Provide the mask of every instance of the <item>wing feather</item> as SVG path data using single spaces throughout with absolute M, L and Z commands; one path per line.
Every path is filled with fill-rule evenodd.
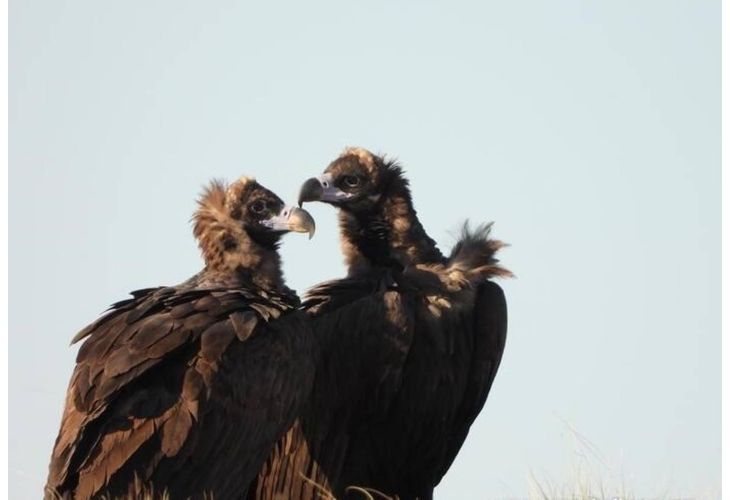
M 485 281 L 479 285 L 476 296 L 473 319 L 474 342 L 470 363 L 469 376 L 466 387 L 447 446 L 443 466 L 439 473 L 439 478 L 446 473 L 464 442 L 471 426 L 484 406 L 500 365 L 505 346 L 507 330 L 507 310 L 505 296 L 500 286 L 493 282 Z
M 308 386 L 301 374 L 291 375 L 291 369 L 297 369 L 298 350 L 292 348 L 299 336 L 283 350 L 252 335 L 257 324 L 277 319 L 284 312 L 293 312 L 295 305 L 284 296 L 271 295 L 278 300 L 269 303 L 260 293 L 240 289 L 178 290 L 169 287 L 133 291 L 133 298 L 116 303 L 109 312 L 78 334 L 75 339 L 86 339 L 77 356 L 77 365 L 71 379 L 64 416 L 51 461 L 48 486 L 51 491 L 73 491 L 74 498 L 89 498 L 105 491 L 123 494 L 134 473 L 142 474 L 142 481 L 165 477 L 175 478 L 172 488 L 202 485 L 204 478 L 179 476 L 178 465 L 192 457 L 196 446 L 205 444 L 203 452 L 216 462 L 222 475 L 236 465 L 234 457 L 220 458 L 220 450 L 261 446 L 262 436 L 269 440 L 276 439 L 293 418 L 296 405 L 301 404 Z M 260 344 L 259 349 L 272 349 L 272 359 L 285 355 L 290 365 L 282 369 L 274 363 L 266 397 L 279 399 L 279 404 L 269 412 L 235 406 L 233 400 L 247 384 L 256 384 L 257 373 L 236 361 L 247 352 L 238 346 L 253 339 Z M 239 416 L 231 421 L 224 421 L 217 412 L 234 410 Z M 221 384 L 223 375 L 244 386 L 233 392 L 228 382 Z M 240 478 L 221 480 L 221 490 L 240 483 Z M 202 424 L 208 430 L 205 439 L 199 439 L 196 430 Z M 305 329 L 300 321 L 291 323 L 292 332 Z M 265 452 L 259 451 L 247 459 L 250 463 Z M 310 353 L 302 349 L 302 357 Z

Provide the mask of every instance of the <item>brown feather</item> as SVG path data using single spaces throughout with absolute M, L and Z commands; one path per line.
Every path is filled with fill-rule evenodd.
M 162 428 L 161 437 L 161 448 L 164 455 L 170 457 L 176 455 L 188 438 L 193 421 L 192 416 L 186 407 L 178 405 L 173 411 L 171 416 L 165 422 Z
M 229 319 L 236 333 L 237 338 L 241 341 L 245 341 L 251 334 L 257 325 L 258 321 L 256 314 L 249 312 L 235 312 L 230 315 Z
M 218 361 L 223 353 L 236 336 L 234 331 L 224 322 L 218 322 L 207 328 L 201 335 L 201 341 L 200 354 L 206 359 L 210 361 Z

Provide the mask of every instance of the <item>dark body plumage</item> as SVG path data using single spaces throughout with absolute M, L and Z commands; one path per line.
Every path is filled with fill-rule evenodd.
M 311 392 L 316 353 L 307 316 L 297 309 L 300 300 L 283 284 L 277 250 L 278 237 L 286 230 L 313 230 L 296 225 L 307 217 L 284 206 L 280 199 L 251 179 L 245 178 L 227 187 L 215 182 L 203 196 L 195 216 L 195 231 L 206 261 L 206 269 L 181 285 L 133 291 L 133 298 L 113 305 L 112 310 L 78 334 L 74 341 L 84 339 L 70 383 L 60 431 L 51 458 L 46 497 L 95 498 L 104 495 L 113 497 L 167 491 L 172 498 L 242 498 L 275 442 L 288 430 Z
M 348 278 L 325 283 L 309 291 L 305 305 L 323 348 L 309 410 L 289 452 L 271 456 L 262 482 L 278 483 L 283 493 L 298 496 L 304 485 L 295 478 L 298 472 L 344 499 L 353 486 L 372 489 L 399 499 L 429 498 L 461 448 L 472 423 L 484 405 L 501 360 L 505 342 L 507 319 L 504 292 L 489 278 L 510 275 L 493 257 L 503 243 L 489 239 L 489 225 L 471 232 L 466 230 L 448 258 L 443 256 L 418 222 L 407 183 L 397 165 L 360 149 L 350 149 L 328 167 L 323 177 L 305 182 L 300 201 L 325 201 L 339 208 L 342 243 L 349 272 Z
M 495 283 L 485 282 L 469 289 L 450 294 L 439 294 L 440 299 L 433 299 L 420 277 L 395 271 L 324 285 L 313 291 L 306 306 L 316 320 L 314 326 L 317 332 L 335 332 L 356 342 L 357 352 L 343 352 L 336 346 L 321 363 L 339 377 L 353 382 L 340 410 L 348 415 L 349 426 L 337 439 L 346 438 L 346 450 L 342 461 L 328 478 L 335 478 L 332 490 L 341 494 L 349 486 L 364 486 L 401 498 L 430 498 L 433 489 L 449 468 L 465 439 L 470 426 L 483 406 L 500 362 L 506 333 L 506 310 L 503 292 Z M 447 309 L 435 314 L 432 308 L 440 307 L 431 300 L 449 302 Z M 341 362 L 339 356 L 358 359 L 353 365 Z M 321 450 L 327 456 L 329 445 L 326 441 Z

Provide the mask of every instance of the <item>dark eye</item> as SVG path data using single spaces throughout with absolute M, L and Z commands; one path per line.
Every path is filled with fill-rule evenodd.
M 267 209 L 267 203 L 263 200 L 258 200 L 254 202 L 249 206 L 250 211 L 254 213 L 259 214 L 263 212 Z
M 359 186 L 360 182 L 360 181 L 359 177 L 352 175 L 346 175 L 343 177 L 343 181 L 346 187 L 355 187 Z

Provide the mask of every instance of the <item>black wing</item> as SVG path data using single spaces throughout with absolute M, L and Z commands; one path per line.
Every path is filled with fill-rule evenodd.
M 490 281 L 486 281 L 479 285 L 475 299 L 473 319 L 474 323 L 473 352 L 471 357 L 466 388 L 449 438 L 442 469 L 437 477 L 437 483 L 442 478 L 452 464 L 465 440 L 472 424 L 484 406 L 501 361 L 505 345 L 507 329 L 507 308 L 504 293 L 499 285 Z
M 64 415 L 51 460 L 47 494 L 89 498 L 99 494 L 124 495 L 141 489 L 168 490 L 174 498 L 212 492 L 216 498 L 243 495 L 273 445 L 292 423 L 311 386 L 314 364 L 307 320 L 286 298 L 237 289 L 192 290 L 180 291 L 169 287 L 134 292 L 134 298 L 114 305 L 112 311 L 81 332 L 76 339 L 88 337 L 80 349 L 68 392 Z
M 339 401 L 349 407 L 348 411 L 355 419 L 364 420 L 384 417 L 393 395 L 399 388 L 401 371 L 407 358 L 413 341 L 414 327 L 413 321 L 414 295 L 402 292 L 406 290 L 401 274 L 387 271 L 380 273 L 372 273 L 366 277 L 337 280 L 320 285 L 308 293 L 303 307 L 313 317 L 313 327 L 323 348 L 322 359 L 318 368 L 318 380 L 326 380 L 333 386 L 331 390 L 338 391 L 338 397 L 330 398 L 328 402 Z
M 315 314 L 314 326 L 318 334 L 329 335 L 317 379 L 337 384 L 327 390 L 327 394 L 341 394 L 339 400 L 347 403 L 348 408 L 337 412 L 338 419 L 327 427 L 325 455 L 318 463 L 332 463 L 325 478 L 334 484 L 332 490 L 340 496 L 349 485 L 367 486 L 404 497 L 428 497 L 449 468 L 461 447 L 472 424 L 484 405 L 501 360 L 506 338 L 507 316 L 504 294 L 498 284 L 488 281 L 453 295 L 440 295 L 441 285 L 429 281 L 429 274 L 411 273 L 384 280 L 380 277 L 369 289 L 364 281 L 342 280 L 317 289 L 307 304 Z M 452 304 L 438 313 L 431 310 L 433 292 Z
M 412 341 L 412 318 L 404 316 L 399 285 L 388 271 L 361 278 L 350 278 L 323 283 L 309 291 L 303 307 L 311 317 L 320 350 L 313 392 L 306 409 L 295 425 L 276 446 L 257 479 L 254 496 L 259 499 L 280 498 L 321 498 L 325 492 L 342 495 L 352 476 L 346 457 L 351 450 L 350 438 L 354 429 L 373 421 L 385 419 L 390 404 L 399 387 L 402 369 Z
M 499 286 L 489 281 L 449 299 L 467 301 L 434 315 L 430 308 L 429 295 L 441 291 L 440 284 L 429 282 L 429 273 L 416 276 L 385 273 L 328 282 L 311 290 L 303 306 L 311 316 L 321 351 L 312 398 L 302 418 L 277 446 L 257 480 L 256 499 L 281 497 L 318 498 L 320 488 L 345 498 L 348 486 L 371 487 L 389 494 L 427 498 L 450 466 L 463 443 L 470 427 L 484 404 L 501 359 L 506 333 L 506 310 L 504 296 Z

